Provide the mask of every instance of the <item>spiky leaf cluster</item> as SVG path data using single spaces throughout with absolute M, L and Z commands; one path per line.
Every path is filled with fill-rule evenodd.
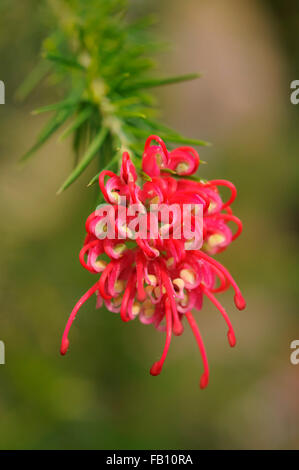
M 206 145 L 204 141 L 185 138 L 177 132 L 163 125 L 156 120 L 156 109 L 155 100 L 149 89 L 159 86 L 176 83 L 197 78 L 199 74 L 193 74 L 164 78 L 155 78 L 151 72 L 155 65 L 151 56 L 157 48 L 157 44 L 152 41 L 148 31 L 152 18 L 145 18 L 128 21 L 127 0 L 48 0 L 57 18 L 57 29 L 44 41 L 43 52 L 43 61 L 24 85 L 27 93 L 46 74 L 59 86 L 66 90 L 63 100 L 36 110 L 36 114 L 47 112 L 54 113 L 33 146 L 23 157 L 23 161 L 29 159 L 56 131 L 61 130 L 60 140 L 72 135 L 74 149 L 76 157 L 74 169 L 62 185 L 58 192 L 63 191 L 77 179 L 94 158 L 98 158 L 100 171 L 117 166 L 121 154 L 124 149 L 129 150 L 137 166 L 141 156 L 144 140 L 149 134 L 158 133 L 168 144 L 175 143 Z M 89 184 L 97 180 L 96 174 Z

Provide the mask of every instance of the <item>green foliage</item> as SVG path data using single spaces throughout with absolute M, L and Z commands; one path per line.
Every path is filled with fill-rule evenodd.
M 48 0 L 57 18 L 57 29 L 44 41 L 43 62 L 37 68 L 21 87 L 19 96 L 24 98 L 46 73 L 65 90 L 66 97 L 62 101 L 37 109 L 34 113 L 55 112 L 54 117 L 49 121 L 34 145 L 23 157 L 23 161 L 29 158 L 70 118 L 70 124 L 60 137 L 62 139 L 72 134 L 74 150 L 76 154 L 75 167 L 58 192 L 62 192 L 76 180 L 94 158 L 99 155 L 99 170 L 108 167 L 117 167 L 122 150 L 128 150 L 135 161 L 141 156 L 145 137 L 151 134 L 159 134 L 167 142 L 197 145 L 208 145 L 204 141 L 185 138 L 175 131 L 164 126 L 154 119 L 156 112 L 154 98 L 146 89 L 194 79 L 200 75 L 192 74 L 175 77 L 159 78 L 153 77 L 150 72 L 156 64 L 150 56 L 157 46 L 152 40 L 147 30 L 152 18 L 143 18 L 137 21 L 128 22 L 127 0 Z M 90 183 L 96 180 L 97 174 Z

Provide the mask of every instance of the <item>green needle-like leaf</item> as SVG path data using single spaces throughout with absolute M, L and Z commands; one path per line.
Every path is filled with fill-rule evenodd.
M 180 135 L 178 132 L 171 128 L 163 124 L 156 120 L 147 118 L 146 120 L 150 127 L 151 127 L 159 132 L 163 131 L 162 132 L 167 135 L 180 136 Z
M 119 110 L 117 113 L 118 116 L 128 118 L 135 118 L 146 119 L 146 115 L 144 113 L 133 111 L 127 110 L 123 109 L 125 110 Z
M 150 88 L 157 87 L 165 85 L 173 84 L 182 82 L 196 79 L 200 77 L 201 75 L 197 73 L 189 74 L 184 75 L 165 78 L 155 79 L 141 80 L 134 83 L 124 83 L 121 88 L 123 90 L 130 91 L 138 89 Z
M 169 142 L 174 143 L 179 143 L 189 145 L 206 146 L 210 146 L 211 144 L 209 142 L 201 140 L 189 138 L 184 137 L 178 134 L 171 134 L 159 131 L 159 136 L 163 139 Z M 143 137 L 145 138 L 149 136 L 152 131 L 153 130 L 148 130 L 132 127 L 134 126 L 125 126 L 124 129 L 128 134 L 131 133 L 136 136 Z
M 81 174 L 89 164 L 95 156 L 99 150 L 103 143 L 107 135 L 108 131 L 106 128 L 102 128 L 91 143 L 86 152 L 76 167 L 62 185 L 56 194 L 59 194 L 71 185 Z
M 92 108 L 91 107 L 87 107 L 87 108 L 80 112 L 72 123 L 67 128 L 61 135 L 59 138 L 60 141 L 64 140 L 67 137 L 73 132 L 77 129 L 88 119 L 92 112 Z
M 175 143 L 179 143 L 188 145 L 205 146 L 209 146 L 213 145 L 209 142 L 202 140 L 194 139 L 190 138 L 186 138 L 182 136 L 176 136 L 178 135 L 170 136 L 163 136 L 163 133 L 161 136 L 162 140 L 164 138 L 170 142 Z
M 80 70 L 85 70 L 84 66 L 83 66 L 74 60 L 74 59 L 66 57 L 51 53 L 45 53 L 44 56 L 44 58 L 48 60 L 59 64 L 67 67 L 76 68 Z
M 23 163 L 29 159 L 54 133 L 68 118 L 73 112 L 73 108 L 68 108 L 58 112 L 46 125 L 41 133 L 38 138 L 36 142 L 26 154 L 21 157 L 20 162 Z
M 87 186 L 91 186 L 98 180 L 99 176 L 102 171 L 110 169 L 119 159 L 119 153 L 116 153 L 114 157 L 112 159 L 106 166 L 101 169 L 101 171 L 96 174 L 90 181 Z
M 47 75 L 51 68 L 51 64 L 45 61 L 42 61 L 37 64 L 16 91 L 15 95 L 16 99 L 21 101 L 25 99 L 38 84 L 43 78 Z
M 56 111 L 67 108 L 74 107 L 78 104 L 78 101 L 72 100 L 63 100 L 63 101 L 44 106 L 33 111 L 32 114 L 35 115 L 36 115 L 47 112 Z

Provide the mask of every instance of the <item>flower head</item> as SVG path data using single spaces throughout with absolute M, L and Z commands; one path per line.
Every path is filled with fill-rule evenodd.
M 157 136 L 150 136 L 146 141 L 142 161 L 141 179 L 128 153 L 124 152 L 119 176 L 107 169 L 99 175 L 99 185 L 104 197 L 110 208 L 105 216 L 97 210 L 90 215 L 86 222 L 86 238 L 79 257 L 84 268 L 101 276 L 78 302 L 70 315 L 62 339 L 61 354 L 66 354 L 69 345 L 68 334 L 72 323 L 80 307 L 92 294 L 96 295 L 98 308 L 104 303 L 109 311 L 119 313 L 124 323 L 138 318 L 144 324 L 153 324 L 158 330 L 166 332 L 165 346 L 160 359 L 153 364 L 150 370 L 152 375 L 158 375 L 161 371 L 168 352 L 172 335 L 182 335 L 184 328 L 184 317 L 192 329 L 202 357 L 204 369 L 200 382 L 201 388 L 205 388 L 209 380 L 209 369 L 207 357 L 201 335 L 191 310 L 201 310 L 204 297 L 208 298 L 220 313 L 227 325 L 229 345 L 233 347 L 236 343 L 234 330 L 227 314 L 215 295 L 231 287 L 235 291 L 234 299 L 238 310 L 246 307 L 245 301 L 236 283 L 224 266 L 214 259 L 214 255 L 226 249 L 228 245 L 240 235 L 242 228 L 240 220 L 234 216 L 230 207 L 236 196 L 236 190 L 233 184 L 225 180 L 206 181 L 190 179 L 201 163 L 198 154 L 192 147 L 182 147 L 168 151 L 163 141 Z M 152 221 L 149 209 L 153 203 L 157 209 L 177 205 L 180 209 L 184 204 L 201 206 L 202 212 L 202 226 L 198 224 L 195 214 L 191 214 L 191 226 L 195 235 L 201 231 L 202 243 L 201 249 L 192 247 L 193 239 L 187 239 L 184 234 L 177 238 L 177 230 L 185 225 L 184 218 L 180 218 L 175 212 L 170 215 L 169 223 L 165 224 L 159 212 L 155 219 L 158 229 L 158 237 L 153 237 L 149 227 L 140 237 L 140 229 L 147 226 L 148 220 Z M 132 206 L 138 207 L 141 215 L 138 222 L 137 236 L 133 236 L 130 224 L 133 220 Z M 221 185 L 230 189 L 230 198 L 224 202 L 219 192 Z M 115 234 L 112 239 L 103 236 L 111 223 Z M 232 222 L 237 226 L 235 232 L 228 224 Z

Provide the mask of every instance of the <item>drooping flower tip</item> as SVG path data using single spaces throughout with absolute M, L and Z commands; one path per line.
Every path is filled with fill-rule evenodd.
M 172 330 L 174 335 L 177 336 L 181 336 L 183 334 L 184 330 L 184 328 L 181 322 L 178 321 L 173 324 L 173 328 Z
M 152 376 L 156 376 L 160 374 L 162 370 L 162 366 L 160 362 L 158 361 L 159 362 L 155 362 L 152 366 L 150 370 L 150 373 Z
M 61 355 L 65 355 L 67 353 L 69 346 L 69 342 L 68 338 L 64 338 L 66 339 L 63 339 L 61 344 L 60 353 Z
M 234 332 L 231 330 L 229 330 L 227 334 L 229 343 L 231 347 L 234 347 L 236 344 L 236 338 Z
M 239 293 L 234 296 L 234 300 L 236 307 L 240 310 L 242 310 L 246 308 L 246 302 L 241 293 Z
M 208 374 L 204 373 L 205 374 L 202 374 L 200 381 L 200 388 L 203 389 L 207 387 L 209 381 L 209 377 Z

